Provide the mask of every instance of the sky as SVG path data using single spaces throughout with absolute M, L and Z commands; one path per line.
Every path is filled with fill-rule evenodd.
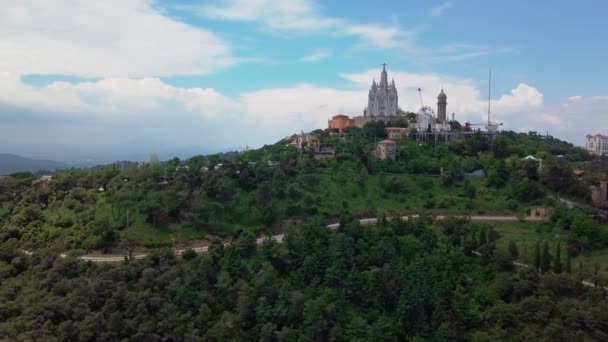
M 107 161 L 155 153 L 183 155 L 267 145 L 294 133 L 327 127 L 327 120 L 335 114 L 362 115 L 371 81 L 380 77 L 381 63 L 387 63 L 388 78 L 396 81 L 401 109 L 416 112 L 422 104 L 416 89 L 421 87 L 423 104 L 436 107 L 436 96 L 443 87 L 448 97 L 448 113 L 454 113 L 457 121 L 477 123 L 485 121 L 488 97 L 488 70 L 492 68 L 491 117 L 509 130 L 547 133 L 583 146 L 586 133 L 608 133 L 608 55 L 606 14 L 608 2 L 586 0 L 570 1 L 404 0 L 400 1 L 274 0 L 115 0 L 93 1 L 57 0 L 50 2 L 31 0 L 0 0 L 0 151 L 38 158 Z

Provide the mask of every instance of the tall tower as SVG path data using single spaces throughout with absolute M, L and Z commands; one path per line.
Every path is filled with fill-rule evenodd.
M 442 88 L 441 91 L 439 95 L 438 94 L 437 111 L 437 118 L 440 124 L 441 123 L 445 123 L 447 122 L 447 118 L 446 114 L 447 110 L 447 96 L 444 92 Z

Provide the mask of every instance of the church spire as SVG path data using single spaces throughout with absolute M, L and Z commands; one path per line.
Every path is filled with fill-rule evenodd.
M 381 75 L 381 78 L 380 85 L 383 85 L 388 86 L 388 83 L 387 72 L 385 68 L 387 64 L 385 63 L 382 64 L 383 68 Z

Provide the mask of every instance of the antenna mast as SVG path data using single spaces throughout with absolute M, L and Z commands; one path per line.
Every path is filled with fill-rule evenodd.
M 488 96 L 488 110 L 487 114 L 488 118 L 487 117 L 488 123 L 488 127 L 491 123 L 491 106 L 490 102 L 491 92 L 491 67 L 490 65 L 489 73 L 489 77 Z
M 419 95 L 421 103 L 421 108 L 423 108 L 424 107 L 423 102 L 422 94 L 421 92 L 421 88 L 418 88 Z

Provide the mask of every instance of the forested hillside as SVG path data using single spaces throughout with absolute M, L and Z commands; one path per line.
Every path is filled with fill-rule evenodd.
M 175 159 L 163 163 L 156 161 L 122 170 L 114 166 L 90 170 L 69 170 L 56 173 L 51 181 L 39 182 L 26 174 L 0 179 L 0 223 L 5 231 L 12 231 L 24 249 L 49 248 L 59 251 L 100 249 L 104 251 L 119 247 L 120 240 L 127 236 L 140 240 L 140 244 L 149 247 L 170 246 L 174 241 L 182 242 L 216 236 L 226 238 L 241 230 L 269 234 L 279 231 L 287 223 L 320 214 L 332 221 L 347 213 L 357 216 L 375 216 L 381 213 L 404 214 L 423 209 L 449 213 L 522 213 L 530 206 L 548 203 L 547 194 L 558 191 L 584 201 L 589 199 L 588 185 L 573 178 L 569 161 L 588 158 L 581 150 L 556 139 L 507 133 L 500 135 L 492 145 L 481 136 L 473 136 L 468 140 L 450 145 L 419 145 L 409 139 L 399 142 L 397 161 L 381 161 L 373 157 L 374 142 L 387 136 L 383 123 L 351 129 L 346 137 L 331 136 L 321 131 L 316 132 L 323 145 L 336 151 L 335 159 L 315 160 L 311 154 L 299 152 L 284 141 L 240 154 L 199 156 L 183 161 Z M 539 162 L 521 159 L 530 153 L 544 159 L 544 166 L 539 173 Z M 466 178 L 465 173 L 482 169 L 488 176 L 483 178 Z M 559 160 L 553 153 L 565 156 Z
M 213 155 L 133 165 L 123 170 L 113 165 L 91 170 L 68 170 L 56 173 L 49 181 L 24 172 L 0 179 L 0 340 L 194 341 L 261 340 L 267 341 L 384 340 L 607 340 L 608 306 L 602 286 L 607 286 L 608 229 L 585 212 L 560 206 L 552 197 L 558 193 L 583 202 L 589 201 L 588 182 L 573 176 L 572 167 L 591 158 L 582 150 L 555 138 L 506 132 L 491 141 L 479 133 L 455 144 L 419 144 L 407 138 L 398 143 L 396 161 L 377 160 L 372 153 L 376 142 L 387 136 L 383 122 L 349 129 L 346 136 L 334 136 L 322 131 L 315 131 L 322 145 L 335 151 L 335 158 L 316 160 L 312 152 L 299 151 L 285 141 L 236 154 Z M 545 221 L 476 224 L 466 219 L 434 220 L 434 215 L 510 215 L 524 218 L 529 207 L 546 206 L 552 211 Z M 86 253 L 125 255 L 124 263 L 94 264 L 74 257 Z M 171 248 L 193 246 L 210 245 L 209 252 L 198 255 L 190 250 L 177 257 Z M 258 246 L 256 237 L 286 233 L 282 243 L 270 240 Z M 380 217 L 378 225 L 362 226 L 358 218 Z M 412 214 L 421 216 L 407 221 L 385 218 Z M 148 253 L 143 260 L 129 260 L 137 251 Z M 327 223 L 340 222 L 337 231 L 328 230 Z M 477 170 L 483 170 L 484 177 L 470 177 Z M 525 158 L 530 154 L 543 162 Z
M 136 341 L 235 340 L 291 341 L 296 340 L 362 340 L 385 341 L 415 339 L 493 341 L 506 339 L 548 341 L 581 339 L 598 341 L 608 339 L 608 306 L 602 290 L 583 286 L 579 278 L 565 271 L 541 274 L 530 268 L 515 269 L 508 261 L 512 256 L 495 255 L 495 232 L 490 230 L 482 237 L 478 228 L 464 222 L 448 221 L 440 225 L 442 234 L 433 234 L 429 219 L 422 218 L 414 222 L 391 222 L 369 229 L 347 219 L 339 232 L 331 232 L 318 219 L 289 230 L 283 244 L 268 242 L 257 249 L 253 235 L 244 233 L 229 247 L 214 245 L 206 256 L 186 253 L 183 261 L 177 260 L 169 250 L 160 250 L 142 261 L 133 261 L 121 266 L 100 266 L 71 259 L 55 259 L 49 255 L 13 256 L 11 276 L 5 275 L 0 292 L 1 310 L 0 336 L 13 340 L 92 340 L 113 341 L 130 338 Z M 483 249 L 485 257 L 470 255 L 471 248 Z M 4 252 L 1 256 L 4 260 L 11 257 Z

